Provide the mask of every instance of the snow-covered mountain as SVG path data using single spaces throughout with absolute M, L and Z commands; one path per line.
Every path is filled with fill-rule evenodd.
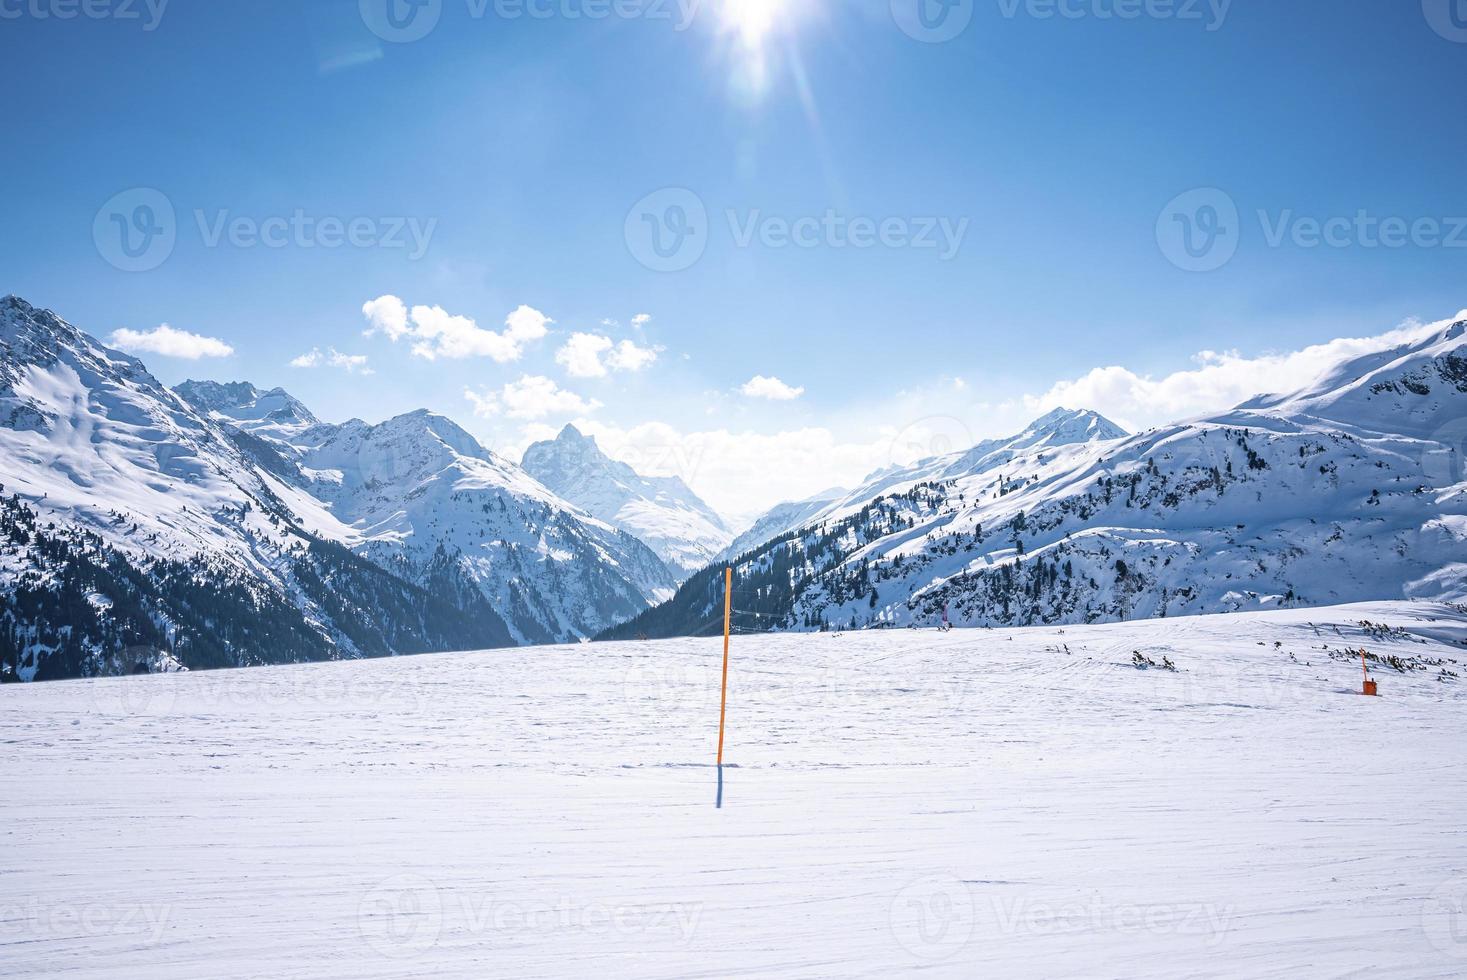
M 0 301 L 0 680 L 27 679 L 475 648 L 582 637 L 632 614 L 672 588 L 672 576 L 645 545 L 561 501 L 514 466 L 492 456 L 448 420 L 420 412 L 380 425 L 325 426 L 285 392 L 193 382 L 180 388 L 196 405 L 161 385 L 138 360 L 110 349 L 50 312 L 11 296 Z
M 247 431 L 292 431 L 317 425 L 321 422 L 299 401 L 281 388 L 263 391 L 246 382 L 221 383 L 213 381 L 188 380 L 175 387 L 176 393 L 192 406 L 207 414 L 216 415 Z
M 969 449 L 921 459 L 907 465 L 893 465 L 869 474 L 855 490 L 832 488 L 802 500 L 780 503 L 759 517 L 716 558 L 719 563 L 726 563 L 757 547 L 801 527 L 864 505 L 889 488 L 931 479 L 951 479 L 986 472 L 1006 463 L 1022 451 L 1123 438 L 1127 432 L 1094 411 L 1058 408 L 1032 423 L 1018 435 L 982 441 Z
M 591 438 L 568 424 L 555 439 L 532 444 L 524 454 L 521 466 L 552 491 L 596 517 L 630 533 L 651 547 L 670 567 L 682 573 L 679 578 L 704 567 L 729 544 L 733 536 L 722 518 L 677 477 L 643 477 L 627 464 L 608 458 Z
M 828 508 L 849 496 L 851 491 L 837 487 L 828 489 L 804 499 L 779 503 L 756 518 L 750 526 L 735 537 L 726 549 L 718 555 L 715 562 L 724 564 L 748 551 L 785 534 L 803 525 Z
M 936 623 L 946 614 L 957 625 L 1068 623 L 1409 597 L 1457 597 L 1467 592 L 1467 491 L 1461 459 L 1467 426 L 1467 323 L 1464 318 L 1435 325 L 1419 342 L 1354 359 L 1298 392 L 1259 397 L 1231 411 L 1126 437 L 1063 444 L 1042 434 L 1055 421 L 1066 435 L 1076 428 L 1052 416 L 1016 440 L 878 475 L 863 488 L 800 527 L 746 555 L 737 567 L 745 629 L 812 629 Z M 607 635 L 663 635 L 700 629 L 722 598 L 712 573 L 690 579 L 673 600 Z M 1096 437 L 1114 435 L 1097 424 Z
M 671 594 L 676 580 L 657 556 L 638 539 L 574 508 L 513 464 L 493 454 L 449 418 L 419 410 L 374 426 L 356 419 L 340 425 L 255 427 L 257 461 L 320 504 L 321 511 L 340 526 L 330 533 L 380 565 L 416 581 L 447 556 L 500 610 L 517 642 L 557 642 L 587 636 Z
M 0 680 L 325 659 L 511 643 L 508 629 L 489 603 L 446 568 L 436 569 L 431 582 L 409 583 L 336 544 L 324 515 L 310 528 L 299 517 L 314 506 L 303 494 L 256 466 L 229 432 L 203 417 L 165 388 L 135 358 L 110 350 L 53 314 L 11 296 L 0 300 Z

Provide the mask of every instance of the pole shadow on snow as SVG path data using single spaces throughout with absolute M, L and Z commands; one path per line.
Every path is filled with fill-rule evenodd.
M 716 807 L 721 809 L 723 804 L 724 780 L 723 765 L 717 765 L 717 784 Z

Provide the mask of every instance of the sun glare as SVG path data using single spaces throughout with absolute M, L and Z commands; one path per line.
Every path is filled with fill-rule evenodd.
M 722 53 L 732 61 L 734 68 L 729 85 L 736 98 L 753 103 L 761 102 L 772 82 L 772 76 L 791 54 L 779 52 L 786 45 L 776 45 L 776 34 L 785 42 L 791 41 L 800 21 L 817 6 L 817 0 L 712 0 L 716 5 L 718 30 L 725 40 L 726 50 Z
M 737 34 L 745 45 L 755 48 L 761 46 L 765 38 L 776 25 L 776 20 L 792 6 L 782 0 L 722 0 L 722 15 L 725 28 Z

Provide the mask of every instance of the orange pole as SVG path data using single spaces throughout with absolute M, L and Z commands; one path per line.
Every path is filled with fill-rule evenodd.
M 731 620 L 731 597 L 733 573 L 732 567 L 726 568 L 725 591 L 724 640 L 723 654 L 722 685 L 717 763 L 721 768 L 722 764 L 725 728 L 729 655 L 729 643 Z

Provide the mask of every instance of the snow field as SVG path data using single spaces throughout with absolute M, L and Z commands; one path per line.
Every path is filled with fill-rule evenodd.
M 1460 976 L 1467 971 L 1466 688 L 1432 668 L 1376 671 L 1383 698 L 1359 697 L 1360 662 L 1329 657 L 1356 646 L 1457 671 L 1467 662 L 1467 614 L 1436 604 L 1400 602 L 1083 627 L 736 637 L 721 809 L 714 766 L 721 641 L 604 644 L 52 683 L 0 691 L 0 976 L 100 977 L 785 976 L 1218 976 Z M 1405 629 L 1407 635 L 1362 631 L 1361 619 Z M 1134 652 L 1180 669 L 1135 669 Z

